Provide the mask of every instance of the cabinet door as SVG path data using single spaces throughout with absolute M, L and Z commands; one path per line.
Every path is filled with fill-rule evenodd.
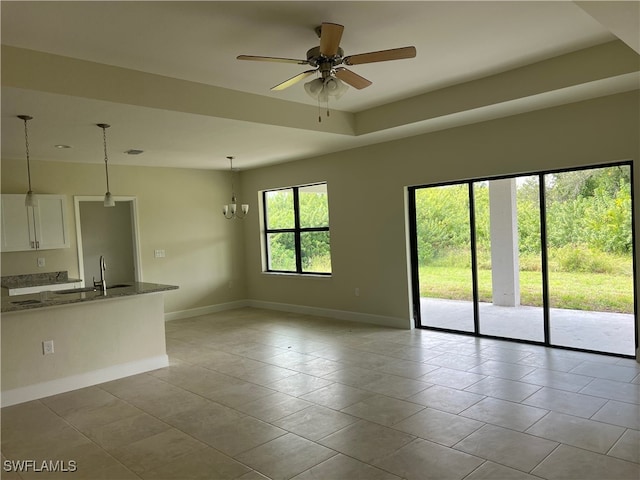
M 25 207 L 24 202 L 25 194 L 2 194 L 1 199 L 1 218 L 2 229 L 1 236 L 3 252 L 20 251 L 39 249 L 50 249 L 69 248 L 70 244 L 66 222 L 66 197 L 62 195 L 37 195 L 38 207 Z
M 2 252 L 31 250 L 34 240 L 31 235 L 33 228 L 32 216 L 29 212 L 30 208 L 25 207 L 25 194 L 3 194 L 1 197 L 1 215 L 2 235 L 1 233 Z
M 38 249 L 46 249 L 69 248 L 70 244 L 66 224 L 66 197 L 62 195 L 38 195 L 38 207 L 34 209 L 35 237 Z

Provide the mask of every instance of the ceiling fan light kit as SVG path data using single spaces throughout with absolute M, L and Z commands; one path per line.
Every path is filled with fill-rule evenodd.
M 348 85 L 358 89 L 369 87 L 373 82 L 340 65 L 355 65 L 410 58 L 414 58 L 416 54 L 416 47 L 410 46 L 347 56 L 339 46 L 345 26 L 333 23 L 325 22 L 315 30 L 320 39 L 320 45 L 307 50 L 306 60 L 277 57 L 270 57 L 246 55 L 239 55 L 236 59 L 243 60 L 289 63 L 303 65 L 309 65 L 316 68 L 298 74 L 271 88 L 272 92 L 283 90 L 297 83 L 315 73 L 321 76 L 304 84 L 305 91 L 313 98 L 320 102 L 328 104 L 329 96 L 338 99 L 348 90 Z

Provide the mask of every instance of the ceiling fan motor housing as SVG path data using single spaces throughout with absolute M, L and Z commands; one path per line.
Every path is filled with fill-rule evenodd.
M 338 48 L 336 55 L 332 57 L 327 57 L 323 56 L 320 52 L 320 47 L 318 46 L 312 48 L 308 50 L 306 55 L 308 63 L 313 66 L 317 67 L 324 63 L 329 63 L 334 66 L 341 64 L 343 59 L 344 52 L 342 48 Z

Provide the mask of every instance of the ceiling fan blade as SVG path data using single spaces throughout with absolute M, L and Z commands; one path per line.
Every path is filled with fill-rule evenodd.
M 321 27 L 320 44 L 320 54 L 326 57 L 332 57 L 337 54 L 342 35 L 344 28 L 342 25 L 331 23 L 322 23 Z
M 361 76 L 343 67 L 340 67 L 335 70 L 336 77 L 353 87 L 357 89 L 362 89 L 371 85 L 372 82 Z
M 308 60 L 295 59 L 276 57 L 254 56 L 248 55 L 239 55 L 236 59 L 241 60 L 264 61 L 268 62 L 291 63 L 303 65 L 305 64 L 309 64 Z
M 281 83 L 271 88 L 272 91 L 277 91 L 285 89 L 291 86 L 316 72 L 315 68 L 314 70 L 309 70 L 296 75 Z
M 354 65 L 377 62 L 409 58 L 414 58 L 416 55 L 416 49 L 413 45 L 408 47 L 405 47 L 380 51 L 366 53 L 348 56 L 343 59 L 343 63 L 347 65 Z

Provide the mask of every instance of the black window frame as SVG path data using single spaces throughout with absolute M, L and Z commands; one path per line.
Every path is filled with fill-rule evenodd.
M 634 164 L 632 160 L 613 162 L 528 172 L 517 173 L 485 177 L 471 178 L 417 185 L 407 186 L 408 198 L 409 232 L 412 305 L 415 329 L 441 331 L 483 338 L 491 338 L 519 343 L 539 345 L 564 350 L 584 352 L 623 358 L 636 358 L 632 355 L 555 344 L 551 341 L 550 334 L 549 266 L 548 264 L 546 199 L 545 176 L 551 174 L 625 166 L 630 168 L 631 211 L 632 251 L 633 293 L 634 319 L 634 339 L 636 352 L 640 343 L 640 330 L 637 319 L 639 313 L 637 309 L 639 292 L 637 287 L 636 242 L 635 193 L 635 181 Z M 539 180 L 541 263 L 542 271 L 543 323 L 544 341 L 535 341 L 480 333 L 479 318 L 477 278 L 477 265 L 475 239 L 475 213 L 473 193 L 473 184 L 477 182 L 504 179 L 518 178 L 525 176 L 537 176 Z M 469 331 L 422 325 L 419 284 L 417 233 L 415 192 L 421 189 L 448 185 L 466 185 L 469 190 L 470 228 L 472 255 L 472 282 L 474 313 L 474 331 Z
M 300 275 L 331 276 L 332 272 L 303 271 L 302 260 L 301 235 L 308 232 L 329 232 L 330 237 L 330 226 L 322 227 L 301 227 L 300 220 L 299 190 L 308 187 L 319 185 L 329 186 L 326 181 L 301 185 L 276 188 L 262 191 L 262 206 L 264 238 L 265 272 L 272 273 L 283 273 Z M 294 227 L 278 229 L 268 227 L 268 207 L 267 194 L 273 192 L 282 191 L 291 190 L 293 194 L 294 222 Z M 294 233 L 295 258 L 296 270 L 282 270 L 270 268 L 270 262 L 269 235 L 276 233 Z

